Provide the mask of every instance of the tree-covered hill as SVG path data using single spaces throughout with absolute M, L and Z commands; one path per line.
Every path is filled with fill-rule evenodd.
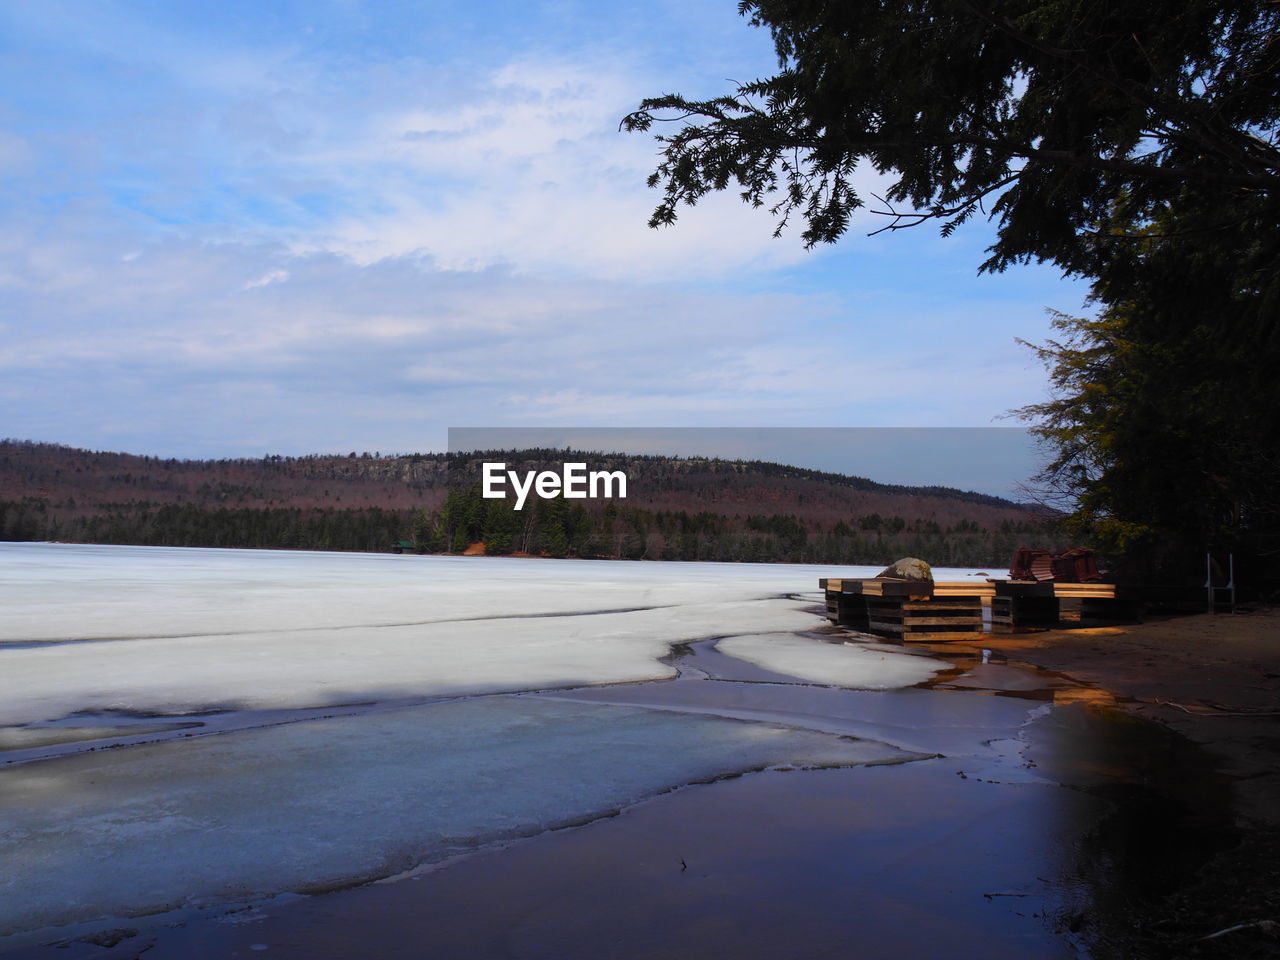
M 562 450 L 490 451 L 461 455 L 360 453 L 206 461 L 180 460 L 90 451 L 26 441 L 0 441 L 0 539 L 200 546 L 458 552 L 483 542 L 487 553 L 661 559 L 857 563 L 880 563 L 910 553 L 940 564 L 1001 566 L 1019 543 L 1045 541 L 1044 516 L 1032 508 L 982 494 L 939 487 L 904 487 L 772 463 L 566 452 Z M 626 500 L 534 500 L 516 512 L 513 500 L 483 499 L 479 487 L 480 463 L 498 459 L 517 472 L 552 469 L 573 458 L 588 461 L 593 470 L 623 470 L 629 478 Z

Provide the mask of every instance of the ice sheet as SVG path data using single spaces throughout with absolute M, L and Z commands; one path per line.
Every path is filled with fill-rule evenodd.
M 911 755 L 880 744 L 770 725 L 613 706 L 541 701 L 531 697 L 493 697 L 395 710 L 77 756 L 0 770 L 0 934 L 189 905 L 245 900 L 286 891 L 311 891 L 399 872 L 480 844 L 533 834 L 555 826 L 581 822 L 682 784 L 771 765 L 841 765 L 911 759 Z
M 0 769 L 0 930 L 13 931 L 208 901 L 240 900 L 388 875 L 475 845 L 578 822 L 684 783 L 773 764 L 844 764 L 909 758 L 898 748 L 785 725 L 804 712 L 740 710 L 738 719 L 646 707 L 484 694 L 668 678 L 674 670 L 662 661 L 676 643 L 719 636 L 733 655 L 767 657 L 764 667 L 824 683 L 881 687 L 915 683 L 927 661 L 840 649 L 791 635 L 826 623 L 814 610 L 817 577 L 875 573 L 875 569 L 769 565 L 594 562 L 0 543 L 0 728 L 0 747 L 23 759 L 46 747 L 80 752 Z M 235 731 L 189 737 L 171 723 L 128 716 L 250 708 L 277 712 L 227 714 L 192 732 Z M 152 729 L 169 740 L 90 752 L 97 731 L 112 737 Z M 375 703 L 327 719 L 294 708 Z M 476 698 L 405 707 L 388 701 L 478 694 Z
M 754 599 L 802 592 L 814 597 L 819 577 L 873 576 L 880 567 L 530 559 L 0 542 L 0 593 L 5 603 L 0 642 L 107 637 L 157 637 L 391 624 L 627 609 L 696 602 Z M 937 570 L 940 579 L 961 579 L 975 570 Z
M 818 576 L 855 575 L 870 568 L 439 557 L 41 544 L 0 544 L 0 585 L 5 613 L 0 625 L 0 726 L 55 719 L 85 709 L 177 713 L 214 709 L 287 707 L 666 678 L 672 671 L 659 661 L 674 643 L 711 636 L 812 629 L 826 621 L 809 611 Z M 777 599 L 803 593 L 807 599 Z
M 440 696 L 672 677 L 673 669 L 659 660 L 679 641 L 756 629 L 793 630 L 811 628 L 818 620 L 793 600 L 768 600 L 755 602 L 696 604 L 627 613 L 498 621 L 472 621 L 404 627 L 371 627 L 84 643 L 0 650 L 0 725 L 52 719 L 78 711 L 109 709 L 173 714 L 215 709 L 298 707 L 409 697 Z
M 192 724 L 176 723 L 139 723 L 126 726 L 75 726 L 71 725 L 0 728 L 0 751 L 22 751 L 51 746 L 98 740 L 113 736 L 142 736 L 187 728 Z
M 950 665 L 945 662 L 900 651 L 887 645 L 834 643 L 788 633 L 737 635 L 721 640 L 715 645 L 717 650 L 774 672 L 815 682 L 859 689 L 879 690 L 910 686 L 922 682 Z

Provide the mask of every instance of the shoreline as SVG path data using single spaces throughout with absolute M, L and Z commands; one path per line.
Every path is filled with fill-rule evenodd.
M 1108 748 L 1127 756 L 1155 747 L 1167 779 L 1207 769 L 1195 750 L 1164 756 L 1163 726 L 1118 723 L 1073 679 L 1023 664 L 984 663 L 978 650 L 937 651 L 953 667 L 918 686 L 890 691 L 859 691 L 801 682 L 726 658 L 707 641 L 674 652 L 684 679 L 580 688 L 556 696 L 592 702 L 617 699 L 683 712 L 699 704 L 729 716 L 749 710 L 774 723 L 822 718 L 824 728 L 860 739 L 873 731 L 920 738 L 933 754 L 901 764 L 772 769 L 687 785 L 570 829 L 556 829 L 440 864 L 424 873 L 287 900 L 258 901 L 177 916 L 122 920 L 95 936 L 19 949 L 8 957 L 41 958 L 248 956 L 254 950 L 285 958 L 608 955 L 616 957 L 701 956 L 755 960 L 796 955 L 834 957 L 1000 955 L 1067 959 L 1109 932 L 1109 918 L 1151 877 L 1184 877 L 1213 837 L 1177 804 L 1133 792 L 1126 772 L 1105 769 Z M 1172 854 L 1153 843 L 1133 850 L 1125 831 L 1154 819 L 1181 832 Z M 1219 778 L 1206 777 L 1211 808 L 1225 809 Z
M 60 562 L 30 599 L 32 624 L 55 636 L 48 602 L 68 592 L 89 613 L 109 613 L 118 580 L 130 581 L 129 630 L 171 638 L 159 646 L 189 656 L 165 677 L 199 677 L 240 649 L 285 656 L 290 648 L 258 636 L 282 628 L 313 661 L 340 663 L 358 638 L 359 663 L 395 663 L 396 674 L 343 675 L 352 716 L 253 715 L 247 700 L 207 724 L 258 729 L 268 720 L 308 719 L 249 737 L 191 738 L 192 729 L 128 733 L 180 742 L 97 756 L 110 738 L 96 736 L 45 771 L 70 791 L 72 775 L 109 773 L 148 803 L 169 803 L 196 827 L 164 820 L 198 874 L 166 880 L 171 860 L 90 837 L 101 879 L 70 877 L 69 889 L 168 884 L 195 913 L 86 921 L 96 933 L 25 950 L 21 956 L 226 956 L 245 949 L 309 959 L 358 955 L 452 956 L 731 955 L 740 960 L 796 955 L 788 940 L 818 929 L 830 956 L 976 956 L 998 944 L 1008 956 L 1168 957 L 1138 935 L 1205 936 L 1251 917 L 1255 902 L 1206 880 L 1224 852 L 1265 850 L 1266 826 L 1249 804 L 1268 812 L 1275 781 L 1269 719 L 1256 713 L 1275 689 L 1274 618 L 1192 618 L 1113 629 L 979 638 L 971 642 L 900 646 L 817 624 L 823 611 L 806 592 L 787 592 L 789 613 L 772 627 L 753 603 L 793 580 L 794 570 L 722 570 L 695 577 L 689 564 L 641 580 L 588 573 L 573 580 L 515 560 L 500 601 L 445 562 L 428 582 L 383 563 L 267 564 L 240 557 L 173 568 L 171 551 L 104 568 L 98 550 L 82 550 L 91 573 Z M 342 862 L 384 849 L 410 864 L 414 850 L 466 849 L 471 831 L 471 810 L 501 813 L 544 794 L 553 814 L 615 782 L 626 787 L 645 762 L 701 756 L 694 732 L 711 722 L 747 724 L 706 741 L 716 758 L 731 744 L 825 736 L 843 760 L 819 770 L 803 751 L 766 757 L 777 766 L 704 784 L 673 774 L 687 788 L 656 796 L 627 788 L 640 803 L 487 852 L 412 877 L 321 892 L 314 881 L 339 843 Z M 389 696 L 408 659 L 441 683 L 441 650 L 480 656 L 496 683 L 514 650 L 547 649 L 577 666 L 607 641 L 652 657 L 658 639 L 693 636 L 665 646 L 663 678 L 579 682 L 470 695 L 423 718 Z M 888 688 L 830 683 L 829 657 L 843 649 L 849 659 L 915 659 L 932 678 Z M 819 648 L 753 662 L 719 648 L 722 638 L 781 632 L 813 640 Z M 584 589 L 606 606 L 643 588 L 642 624 L 613 623 L 580 609 Z M 97 644 L 119 661 L 121 683 L 156 667 L 157 640 L 129 649 Z M 916 757 L 895 766 L 860 765 L 838 741 L 870 741 Z M 273 877 L 225 902 L 202 864 L 252 879 L 261 866 Z M 257 841 L 214 851 L 201 839 L 234 827 L 235 835 L 299 840 L 266 856 Z M 554 720 L 550 745 L 572 760 L 531 769 L 537 757 L 518 746 Z M 245 809 L 234 776 L 253 789 L 263 757 L 280 787 Z M 75 817 L 49 834 L 75 857 L 88 819 Z M 208 656 L 176 629 L 194 618 L 217 632 Z M 417 621 L 387 604 L 433 608 L 448 621 Z M 313 893 L 290 904 L 254 897 L 250 889 Z M 1233 860 L 1239 885 L 1275 867 Z M 1240 956 L 1238 931 L 1210 943 L 1220 956 Z M 248 697 L 244 676 L 208 688 Z M 1172 905 L 1190 898 L 1201 913 L 1188 925 Z M 281 677 L 295 684 L 304 662 L 291 657 Z M 315 633 L 338 609 L 350 624 Z M 7 650 L 16 665 L 42 659 L 23 649 Z M 302 693 L 326 695 L 332 670 Z M 246 580 L 264 588 L 236 607 Z M 205 783 L 203 771 L 216 767 L 232 780 Z M 815 675 L 801 653 L 827 657 Z M 537 807 L 528 823 L 560 823 Z M 269 689 L 275 708 L 292 687 Z M 152 827 L 141 813 L 121 822 Z M 252 848 L 257 860 L 226 861 Z M 512 730 L 489 743 L 477 735 Z
M 1269 608 L 1246 613 L 1191 615 L 1113 627 L 988 636 L 977 642 L 945 646 L 989 649 L 999 656 L 1072 677 L 1093 687 L 1100 708 L 1156 723 L 1203 750 L 1231 789 L 1231 821 L 1238 841 L 1219 851 L 1176 891 L 1109 915 L 1101 932 L 1096 955 L 1132 958 L 1199 957 L 1238 960 L 1280 956 L 1280 818 L 1280 610 Z

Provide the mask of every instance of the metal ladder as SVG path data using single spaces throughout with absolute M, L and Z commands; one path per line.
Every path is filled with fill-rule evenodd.
M 1236 613 L 1236 590 L 1234 578 L 1234 557 L 1233 553 L 1228 553 L 1227 576 L 1227 584 L 1218 586 L 1214 581 L 1213 558 L 1212 553 L 1206 553 L 1206 574 L 1207 612 L 1211 614 L 1224 610 L 1232 614 Z

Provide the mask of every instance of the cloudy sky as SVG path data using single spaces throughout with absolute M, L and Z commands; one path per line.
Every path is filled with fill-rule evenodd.
M 0 435 L 167 456 L 445 449 L 448 426 L 989 426 L 1008 409 L 1043 398 L 1045 374 L 1014 338 L 1043 339 L 1048 307 L 1079 313 L 1085 290 L 1048 267 L 1025 267 L 994 277 L 975 275 L 991 227 L 979 223 L 944 241 L 930 228 L 868 238 L 869 218 L 838 246 L 806 252 L 795 235 L 772 239 L 772 219 L 727 195 L 712 198 L 660 232 L 644 225 L 658 195 L 643 185 L 658 148 L 648 135 L 619 133 L 618 121 L 644 97 L 670 91 L 707 96 L 774 70 L 769 38 L 737 15 L 734 0 L 598 2 L 516 0 L 121 2 L 43 2 L 0 4 L 0 67 L 7 96 L 0 106 Z

